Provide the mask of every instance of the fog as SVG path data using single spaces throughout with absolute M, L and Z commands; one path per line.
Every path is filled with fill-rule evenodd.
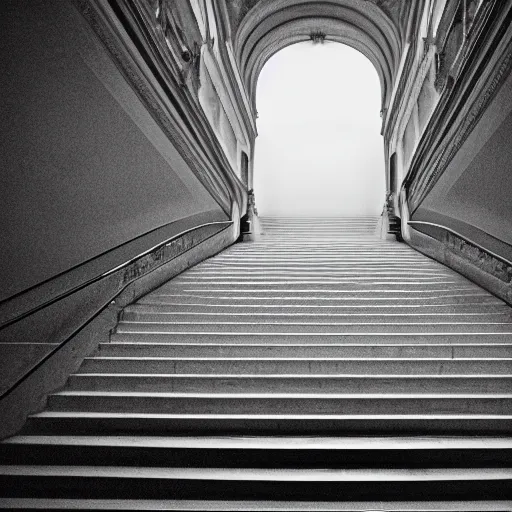
M 314 45 L 310 41 L 287 47 L 272 57 L 262 70 L 257 87 L 258 131 L 255 159 L 254 184 L 256 203 L 260 215 L 305 216 L 342 216 L 379 215 L 383 207 L 385 195 L 383 143 L 380 133 L 380 84 L 376 70 L 368 59 L 352 48 L 335 42 Z

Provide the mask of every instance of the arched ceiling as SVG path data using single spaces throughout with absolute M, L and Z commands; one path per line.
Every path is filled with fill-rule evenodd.
M 312 33 L 325 33 L 325 39 L 346 44 L 360 51 L 373 63 L 380 78 L 382 89 L 382 104 L 384 108 L 388 105 L 403 49 L 408 18 L 413 0 L 226 0 L 230 17 L 234 48 L 240 69 L 254 108 L 258 77 L 264 65 L 271 56 L 288 45 L 309 40 Z

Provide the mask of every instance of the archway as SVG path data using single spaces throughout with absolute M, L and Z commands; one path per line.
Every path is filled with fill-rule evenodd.
M 271 58 L 263 69 L 258 82 L 257 96 L 259 137 L 256 142 L 254 184 L 259 212 L 264 216 L 367 216 L 380 214 L 385 198 L 385 164 L 383 142 L 380 134 L 381 120 L 379 113 L 381 100 L 379 78 L 372 63 L 359 52 L 343 44 L 328 42 L 324 44 L 299 43 L 282 50 Z
M 394 2 L 378 0 L 243 0 L 237 16 L 235 12 L 232 13 L 237 28 L 234 43 L 235 52 L 245 85 L 254 109 L 256 100 L 256 86 L 260 72 L 267 61 L 274 54 L 292 44 L 309 40 L 312 34 L 321 34 L 326 40 L 344 43 L 360 51 L 373 63 L 380 79 L 381 87 L 382 109 L 386 109 L 390 102 L 393 82 L 397 73 L 406 36 L 411 6 L 411 2 Z

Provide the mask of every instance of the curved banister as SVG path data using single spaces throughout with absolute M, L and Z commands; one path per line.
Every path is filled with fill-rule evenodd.
M 408 224 L 413 227 L 416 225 L 424 225 L 433 227 L 441 229 L 450 233 L 490 255 L 500 261 L 512 267 L 512 262 L 506 258 L 500 255 L 485 247 L 464 235 L 452 229 L 442 225 L 434 223 L 422 221 L 408 221 Z
M 119 286 L 115 286 L 110 293 L 111 297 L 106 301 L 104 296 L 90 310 L 82 320 L 78 320 L 69 333 L 62 334 L 62 338 L 45 354 L 34 361 L 10 383 L 8 388 L 0 394 L 0 401 L 13 392 L 22 383 L 63 347 L 107 308 L 111 301 L 124 292 L 128 286 L 140 277 L 171 261 L 176 257 L 184 254 L 206 240 L 232 227 L 232 220 L 204 222 L 194 226 L 181 229 L 172 235 L 146 249 L 142 252 L 107 270 L 97 274 L 49 298 L 34 305 L 28 309 L 4 322 L 0 327 L 5 329 L 39 312 L 104 279 L 128 268 L 152 254 L 157 254 L 161 250 L 183 237 L 198 231 L 214 227 L 218 228 L 215 232 L 208 234 L 196 244 L 185 248 L 179 253 L 161 261 L 157 260 L 155 265 L 147 268 L 139 275 L 135 275 L 129 279 L 122 279 Z M 43 286 L 53 280 L 49 280 L 29 289 L 25 294 Z M 18 299 L 24 292 L 13 297 L 4 300 L 2 304 Z M 88 265 L 90 260 L 68 271 Z M 93 259 L 101 258 L 105 253 Z M 61 277 L 64 273 L 56 277 Z

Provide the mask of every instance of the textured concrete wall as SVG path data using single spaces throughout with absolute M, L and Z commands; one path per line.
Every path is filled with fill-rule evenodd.
M 0 202 L 2 262 L 0 273 L 2 288 L 0 299 L 8 297 L 162 225 L 203 212 L 220 212 L 220 207 L 195 177 L 135 94 L 85 21 L 70 2 L 51 2 L 39 0 L 4 1 L 1 8 L 0 75 L 0 152 L 2 156 L 2 185 L 0 189 Z

